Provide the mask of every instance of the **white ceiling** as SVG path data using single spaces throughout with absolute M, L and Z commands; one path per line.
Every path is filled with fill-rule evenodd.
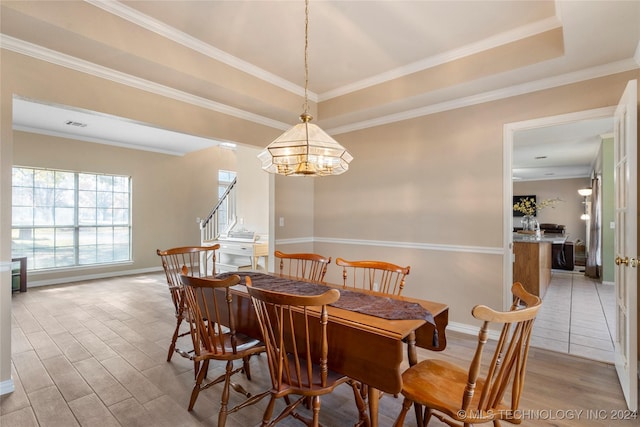
M 512 163 L 513 167 L 512 174 L 514 180 L 538 180 L 589 177 L 594 165 L 599 149 L 602 138 L 611 137 L 613 130 L 613 117 L 597 119 L 586 120 L 517 131 L 514 136 L 514 147 Z
M 218 143 L 210 139 L 159 128 L 146 124 L 110 115 L 63 106 L 42 103 L 15 97 L 13 104 L 13 123 L 14 129 L 111 145 L 178 155 L 207 148 Z
M 375 89 L 377 85 L 415 77 L 426 71 L 448 70 L 447 78 L 422 81 L 420 92 L 389 91 L 386 98 L 369 107 L 319 118 L 315 121 L 333 135 L 385 123 L 639 68 L 640 60 L 640 1 L 339 1 L 311 0 L 309 27 L 309 86 L 311 102 L 325 103 Z M 286 107 L 278 103 L 283 96 L 270 101 L 254 98 L 244 88 L 262 82 L 299 96 L 303 93 L 304 1 L 114 1 L 88 0 L 84 2 L 47 1 L 31 2 L 0 0 L 1 47 L 163 94 L 283 130 L 297 121 L 301 102 Z M 19 129 L 181 155 L 219 143 L 208 137 L 179 134 L 118 117 L 19 98 L 15 100 L 14 126 Z M 525 180 L 532 177 L 519 170 L 533 167 L 537 177 L 544 177 L 550 167 L 563 168 L 573 174 L 591 165 L 599 135 L 612 131 L 609 120 L 528 131 L 517 134 L 514 167 Z M 512 57 L 493 57 L 500 49 L 529 39 L 536 40 L 558 28 L 563 32 L 558 54 L 537 58 L 532 54 L 528 63 L 507 64 Z M 496 69 L 455 69 L 456 60 L 487 56 Z M 215 72 L 203 72 L 194 66 L 205 59 Z M 182 49 L 180 58 L 163 54 L 177 45 Z M 143 41 L 156 40 L 156 49 L 140 49 Z M 541 161 L 531 162 L 531 157 L 547 155 L 549 165 Z M 219 76 L 223 71 L 235 77 L 220 82 Z M 67 121 L 86 123 L 86 127 L 66 125 Z

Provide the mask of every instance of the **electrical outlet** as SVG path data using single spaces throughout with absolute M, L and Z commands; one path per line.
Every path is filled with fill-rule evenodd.
M 279 220 L 279 225 L 280 227 L 284 227 L 284 217 L 280 217 Z

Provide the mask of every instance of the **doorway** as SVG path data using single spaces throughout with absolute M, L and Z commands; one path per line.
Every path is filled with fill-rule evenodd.
M 597 164 L 603 134 L 612 133 L 614 108 L 611 107 L 508 124 L 504 129 L 505 158 L 505 247 L 512 251 L 514 238 L 513 228 L 519 226 L 509 213 L 512 209 L 512 197 L 521 194 L 537 194 L 539 200 L 555 198 L 560 193 L 563 202 L 558 204 L 552 213 L 544 212 L 540 215 L 540 221 L 565 225 L 567 234 L 561 240 L 575 244 L 587 240 L 586 226 L 580 218 L 584 210 L 581 198 L 576 191 L 581 187 L 589 185 L 591 172 Z M 613 344 L 615 321 L 612 316 L 615 305 L 614 283 L 602 284 L 600 279 L 586 278 L 581 265 L 569 270 L 553 269 L 547 293 L 542 297 L 545 302 L 536 322 L 531 345 L 569 354 L 573 354 L 610 363 L 614 363 Z M 505 277 L 511 279 L 513 270 L 512 257 L 504 257 L 509 260 L 505 268 Z M 581 151 L 574 156 L 591 156 L 590 160 L 570 158 L 572 148 Z M 511 281 L 505 279 L 505 303 L 510 299 L 509 288 Z

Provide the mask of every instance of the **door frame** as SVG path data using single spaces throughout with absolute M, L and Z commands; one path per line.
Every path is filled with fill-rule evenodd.
M 508 311 L 512 302 L 511 291 L 513 272 L 513 262 L 514 258 L 513 251 L 513 188 L 512 171 L 514 134 L 519 131 L 594 119 L 613 118 L 617 106 L 599 108 L 552 116 L 543 117 L 517 122 L 508 123 L 503 126 L 503 210 L 504 214 L 503 243 L 504 254 L 503 261 L 503 272 L 504 276 L 503 291 L 503 309 Z

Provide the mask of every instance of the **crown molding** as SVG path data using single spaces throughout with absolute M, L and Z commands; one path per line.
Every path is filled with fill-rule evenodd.
M 92 5 L 177 43 L 201 54 L 216 60 L 276 86 L 300 96 L 304 96 L 304 88 L 265 70 L 206 43 L 138 11 L 117 1 L 109 0 L 84 0 Z M 308 96 L 312 101 L 317 102 L 317 95 L 309 91 Z
M 432 114 L 499 100 L 610 75 L 638 69 L 640 65 L 640 42 L 633 58 L 619 61 L 587 69 L 487 92 L 400 112 L 325 130 L 331 136 L 411 119 Z M 101 66 L 27 42 L 0 33 L 0 47 L 41 60 L 112 81 L 224 114 L 284 131 L 289 128 L 290 124 L 278 121 L 217 102 L 213 101 Z
M 328 91 L 319 95 L 319 102 L 341 96 L 411 74 L 485 51 L 561 27 L 559 19 L 555 16 L 502 33 L 459 48 L 436 55 L 389 71 L 358 82 Z
M 392 80 L 448 62 L 468 56 L 561 27 L 562 25 L 558 16 L 554 16 L 481 40 L 458 49 L 451 50 L 375 76 L 320 94 L 309 91 L 307 96 L 314 102 L 320 102 Z M 304 88 L 252 64 L 217 48 L 119 2 L 111 0 L 84 0 L 94 6 L 202 54 L 297 95 L 304 96 Z
M 163 85 L 143 79 L 86 61 L 2 34 L 0 34 L 0 47 L 21 54 L 77 71 L 152 93 L 201 107 L 207 109 L 277 129 L 285 130 L 291 125 L 217 102 L 200 97 Z
M 383 125 L 456 109 L 499 100 L 589 80 L 638 69 L 640 65 L 632 58 L 544 79 L 538 80 L 466 97 L 401 112 L 333 128 L 324 130 L 329 134 L 335 135 Z
M 124 143 L 103 138 L 99 138 L 68 133 L 39 128 L 30 126 L 18 125 L 13 124 L 13 128 L 14 130 L 50 136 L 75 140 L 79 140 L 112 146 L 142 151 L 152 152 L 176 156 L 184 156 L 186 153 L 155 148 L 148 146 L 143 146 L 130 143 Z

